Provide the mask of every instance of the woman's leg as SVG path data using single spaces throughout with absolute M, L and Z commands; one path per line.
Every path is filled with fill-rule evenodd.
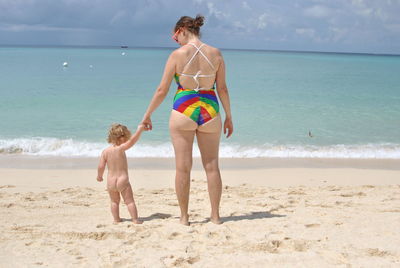
M 221 121 L 220 114 L 218 116 L 206 123 L 199 127 L 196 133 L 198 145 L 200 150 L 203 166 L 206 172 L 207 178 L 209 195 L 211 204 L 211 215 L 210 220 L 214 223 L 218 224 L 223 223 L 220 221 L 219 208 L 222 190 L 222 185 L 218 161 L 219 159 L 219 146 L 222 126 Z
M 180 222 L 185 225 L 189 225 L 188 216 L 188 208 L 190 185 L 190 173 L 192 165 L 192 152 L 194 136 L 196 131 L 197 125 L 195 122 L 186 116 L 174 110 L 172 110 L 169 124 L 171 137 L 175 153 L 176 170 L 175 185 L 176 192 L 181 212 Z

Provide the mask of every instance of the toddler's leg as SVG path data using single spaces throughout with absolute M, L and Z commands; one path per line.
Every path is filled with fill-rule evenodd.
M 119 209 L 120 197 L 120 193 L 117 191 L 108 190 L 111 201 L 111 212 L 114 219 L 114 223 L 122 222 L 119 216 Z
M 141 224 L 142 222 L 142 221 L 138 219 L 138 215 L 136 206 L 134 201 L 132 189 L 131 185 L 129 184 L 121 193 L 122 196 L 130 214 L 132 218 L 132 222 L 136 223 L 137 224 Z

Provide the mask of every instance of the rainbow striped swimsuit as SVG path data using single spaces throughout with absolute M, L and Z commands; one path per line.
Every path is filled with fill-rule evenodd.
M 219 106 L 217 97 L 215 93 L 215 85 L 212 89 L 200 88 L 200 83 L 198 78 L 207 77 L 215 77 L 215 74 L 201 74 L 200 69 L 195 75 L 189 74 L 185 74 L 186 67 L 192 62 L 196 55 L 200 54 L 206 60 L 213 70 L 216 70 L 213 64 L 201 50 L 201 48 L 206 44 L 202 43 L 199 47 L 192 43 L 187 43 L 196 48 L 196 51 L 184 67 L 182 73 L 175 73 L 175 78 L 178 88 L 174 100 L 173 109 L 189 117 L 199 125 L 201 125 L 207 122 L 217 116 L 219 111 Z M 197 84 L 196 89 L 184 89 L 180 83 L 179 76 L 183 76 L 192 77 Z
M 175 78 L 178 88 L 174 98 L 173 109 L 189 117 L 199 125 L 201 125 L 207 122 L 217 116 L 219 111 L 219 106 L 217 97 L 215 93 L 215 88 L 210 89 L 206 90 L 202 89 L 198 90 L 192 89 L 184 89 L 181 85 L 179 81 L 179 74 L 175 74 Z

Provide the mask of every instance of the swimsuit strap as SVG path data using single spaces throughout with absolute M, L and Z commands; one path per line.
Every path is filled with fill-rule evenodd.
M 203 56 L 210 65 L 212 68 L 213 69 L 215 70 L 215 68 L 214 66 L 204 53 L 200 50 L 205 44 L 204 43 L 202 44 L 198 47 L 193 43 L 187 43 L 189 44 L 196 48 L 196 51 L 192 56 L 185 66 L 184 65 L 183 72 L 184 72 L 187 66 L 191 63 L 195 56 L 199 53 Z
M 202 90 L 207 88 L 200 88 L 200 83 L 198 80 L 199 77 L 211 77 L 215 76 L 215 74 L 207 75 L 200 74 L 201 72 L 201 70 L 200 70 L 194 75 L 189 74 L 185 74 L 184 72 L 189 64 L 191 63 L 195 56 L 199 53 L 203 56 L 212 68 L 214 71 L 215 69 L 215 67 L 214 66 L 204 53 L 200 50 L 205 44 L 204 43 L 202 44 L 198 47 L 193 43 L 187 43 L 189 44 L 196 48 L 196 52 L 194 53 L 190 59 L 186 64 L 183 69 L 182 73 L 180 73 L 180 75 L 190 77 L 192 77 L 195 81 L 197 85 L 197 87 L 193 90 L 197 91 Z

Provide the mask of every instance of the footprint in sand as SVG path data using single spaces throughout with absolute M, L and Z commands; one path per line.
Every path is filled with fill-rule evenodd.
M 309 250 L 309 245 L 308 241 L 302 240 L 295 240 L 293 241 L 292 242 L 292 246 L 295 251 L 303 252 L 307 250 L 308 248 Z
M 381 250 L 377 248 L 369 248 L 365 250 L 368 255 L 370 256 L 381 257 L 393 255 L 388 251 Z
M 33 241 L 28 241 L 30 242 L 27 242 L 26 241 L 25 246 L 29 246 L 33 244 L 35 242 Z
M 362 185 L 363 188 L 376 188 L 376 186 L 372 185 Z
M 169 256 L 162 257 L 161 260 L 167 268 L 168 267 L 186 267 L 187 265 L 191 265 L 199 261 L 200 259 L 199 255 L 187 257 L 177 257 L 173 255 L 169 255 Z
M 85 202 L 73 201 L 63 201 L 62 203 L 67 205 L 78 206 L 82 206 L 89 207 L 91 204 Z
M 181 234 L 177 232 L 174 232 L 172 233 L 168 236 L 169 241 L 170 240 L 175 239 L 176 238 L 181 235 Z
M 3 188 L 14 188 L 17 186 L 11 185 L 2 185 L 1 184 L 0 189 Z
M 292 191 L 291 191 L 287 194 L 292 195 L 303 195 L 307 194 L 303 191 L 294 190 Z
M 214 239 L 218 237 L 218 233 L 214 232 L 207 232 L 203 235 L 207 238 Z
M 6 208 L 10 208 L 16 205 L 13 203 L 5 203 L 7 204 L 2 204 L 2 206 Z
M 363 192 L 359 192 L 355 193 L 353 192 L 351 193 L 346 193 L 340 194 L 340 196 L 345 197 L 361 196 L 365 196 L 367 195 Z
M 321 225 L 316 223 L 312 223 L 310 224 L 305 224 L 305 227 L 310 228 L 314 227 L 318 227 Z
M 261 244 L 255 245 L 256 246 L 252 248 L 259 251 L 266 251 L 270 253 L 278 253 L 279 248 L 282 246 L 282 241 L 278 240 L 271 240 L 269 241 Z
M 327 190 L 332 191 L 338 191 L 342 189 L 343 188 L 332 186 L 327 188 L 329 189 Z

